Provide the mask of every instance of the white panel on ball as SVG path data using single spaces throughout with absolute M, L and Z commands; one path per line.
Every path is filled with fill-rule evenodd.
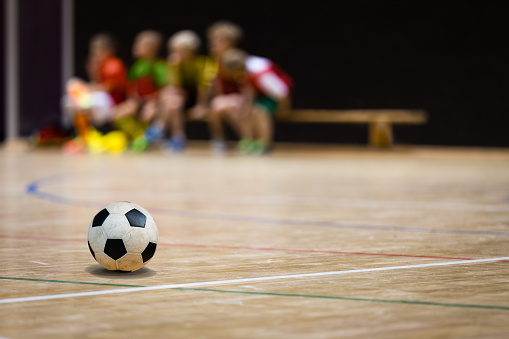
M 157 226 L 153 220 L 147 220 L 147 223 L 145 229 L 147 234 L 148 234 L 150 242 L 157 243 L 158 241 L 158 230 Z
M 125 201 L 120 201 L 122 202 L 118 202 L 107 205 L 106 208 L 110 213 L 120 214 L 124 214 L 134 208 L 133 204 L 129 202 Z
M 98 253 L 104 251 L 104 247 L 106 242 L 106 236 L 103 231 L 102 227 L 89 227 L 88 234 L 88 240 L 90 245 L 94 252 Z
M 144 266 L 144 263 L 141 254 L 137 253 L 128 253 L 121 258 L 117 260 L 118 269 L 120 270 L 127 271 L 134 271 Z
M 124 242 L 127 250 L 130 253 L 142 253 L 145 249 L 147 245 L 150 241 L 149 236 L 145 228 L 132 227 L 132 228 L 124 238 Z
M 102 227 L 108 239 L 122 239 L 130 229 L 130 226 L 124 214 L 111 214 L 105 221 Z
M 96 253 L 95 256 L 96 261 L 104 267 L 109 270 L 118 270 L 118 268 L 115 260 L 111 258 L 103 252 L 101 253 Z

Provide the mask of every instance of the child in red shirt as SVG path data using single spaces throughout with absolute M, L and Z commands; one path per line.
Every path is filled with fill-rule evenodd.
M 91 37 L 89 48 L 89 54 L 86 65 L 89 82 L 75 77 L 68 80 L 64 99 L 64 108 L 72 122 L 78 138 L 64 145 L 64 151 L 71 153 L 82 151 L 88 146 L 87 141 L 91 131 L 98 132 L 102 134 L 113 131 L 113 109 L 125 100 L 127 79 L 127 72 L 123 61 L 116 56 L 116 46 L 114 38 L 110 34 L 101 33 Z
M 230 113 L 230 117 L 236 121 L 239 126 L 241 140 L 238 145 L 238 149 L 242 153 L 262 154 L 268 152 L 273 140 L 273 118 L 278 109 L 288 109 L 290 101 L 291 91 L 293 84 L 292 78 L 277 65 L 269 59 L 250 55 L 240 49 L 233 49 L 225 52 L 221 59 L 217 80 L 218 90 L 227 96 L 211 102 L 212 111 L 225 111 Z

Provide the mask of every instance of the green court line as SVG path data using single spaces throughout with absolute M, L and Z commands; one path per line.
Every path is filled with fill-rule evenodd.
M 142 285 L 138 285 L 116 284 L 103 283 L 89 282 L 67 281 L 58 280 L 38 279 L 27 278 L 5 277 L 0 277 L 0 279 L 7 280 L 15 280 L 28 281 L 43 282 L 64 283 L 75 284 L 92 285 L 105 286 L 126 287 L 145 287 L 147 286 Z
M 472 304 L 459 304 L 449 303 L 427 302 L 414 301 L 396 300 L 375 299 L 367 298 L 340 297 L 336 296 L 309 295 L 297 294 L 276 293 L 244 291 L 224 290 L 207 289 L 186 288 L 173 288 L 179 290 L 198 291 L 215 292 L 237 294 L 263 295 L 270 296 L 293 297 L 309 298 L 330 299 L 352 301 L 377 302 L 387 303 L 406 304 L 433 306 L 456 307 L 468 308 L 491 309 L 504 310 L 509 311 L 509 306 L 478 305 Z
M 351 301 L 377 302 L 386 303 L 404 304 L 449 307 L 473 308 L 482 309 L 492 309 L 509 311 L 509 306 L 482 305 L 470 304 L 443 303 L 435 302 L 408 301 L 404 300 L 394 300 L 365 298 L 343 297 L 335 296 L 313 295 L 280 293 L 260 292 L 229 290 L 206 289 L 194 288 L 171 288 L 175 290 L 190 291 L 197 291 L 223 293 L 236 294 L 265 295 L 263 296 L 295 297 L 306 298 L 327 299 Z M 88 285 L 108 286 L 121 287 L 148 287 L 145 285 L 113 284 L 106 283 L 86 282 L 40 279 L 9 277 L 0 277 L 0 279 L 7 280 L 29 281 L 42 282 L 64 283 Z

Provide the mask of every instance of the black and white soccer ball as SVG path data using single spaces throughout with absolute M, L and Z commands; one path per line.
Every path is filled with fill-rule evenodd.
M 134 203 L 123 201 L 110 204 L 96 214 L 90 224 L 88 231 L 88 245 L 91 253 L 95 260 L 104 267 L 109 270 L 135 271 L 146 265 L 155 253 L 158 241 L 158 229 L 154 219 L 148 211 L 142 207 Z

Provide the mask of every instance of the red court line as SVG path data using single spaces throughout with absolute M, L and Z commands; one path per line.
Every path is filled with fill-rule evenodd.
M 62 238 L 48 237 L 28 236 L 18 236 L 12 235 L 14 236 L 6 235 L 0 235 L 0 238 L 5 239 L 11 239 L 28 240 L 32 240 L 51 241 L 72 242 L 84 242 L 85 240 L 86 239 L 70 238 Z
M 397 257 L 427 258 L 438 259 L 446 259 L 469 260 L 473 260 L 474 258 L 447 257 L 443 256 L 434 256 L 414 255 L 396 254 L 380 253 L 358 252 L 323 250 L 296 249 L 274 248 L 253 247 L 241 246 L 234 246 L 212 245 L 186 244 L 158 243 L 158 245 L 168 246 L 183 247 L 211 248 L 226 249 L 243 249 L 247 250 L 268 251 L 296 252 L 311 253 L 326 253 L 333 254 L 356 255 L 386 256 Z
M 399 257 L 419 258 L 438 259 L 474 260 L 472 258 L 453 257 L 439 256 L 411 255 L 403 254 L 378 253 L 362 252 L 337 251 L 327 250 L 296 249 L 276 248 L 253 247 L 243 246 L 210 245 L 192 244 L 161 243 L 160 243 L 157 245 L 164 246 L 179 247 L 202 248 L 228 249 L 241 250 L 270 251 L 290 252 L 313 253 L 341 254 L 344 255 L 365 255 L 376 256 Z M 14 236 L 0 235 L 0 238 L 5 239 L 35 240 L 46 241 L 78 242 L 85 242 L 85 239 L 69 238 L 40 237 L 32 236 Z

